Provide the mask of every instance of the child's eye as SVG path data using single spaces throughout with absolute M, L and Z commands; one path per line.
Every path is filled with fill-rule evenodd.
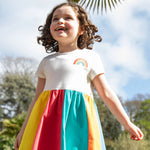
M 55 18 L 52 19 L 52 21 L 57 21 L 59 19 L 55 17 Z
M 64 19 L 69 20 L 73 19 L 71 18 L 73 17 L 69 17 L 69 16 Z

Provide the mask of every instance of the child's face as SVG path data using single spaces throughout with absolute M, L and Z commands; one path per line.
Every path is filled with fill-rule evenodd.
M 55 12 L 53 14 L 52 21 L 50 27 L 50 31 L 53 38 L 59 42 L 57 43 L 66 44 L 70 42 L 73 42 L 77 44 L 77 40 L 80 34 L 81 36 L 82 32 L 79 25 L 79 21 L 74 10 L 73 10 L 71 6 L 63 6 L 55 10 Z

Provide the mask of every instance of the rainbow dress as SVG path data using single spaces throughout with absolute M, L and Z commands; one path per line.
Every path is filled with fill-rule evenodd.
M 44 89 L 37 100 L 33 108 L 26 127 L 24 133 L 19 149 L 20 150 L 106 150 L 103 135 L 99 117 L 97 109 L 93 98 L 92 87 L 92 81 L 96 75 L 104 73 L 103 65 L 99 56 L 96 52 L 84 49 L 85 50 L 75 50 L 71 52 L 58 53 L 60 52 L 53 53 L 45 57 L 41 62 L 38 68 L 36 73 L 38 77 L 42 78 L 46 78 L 46 81 Z

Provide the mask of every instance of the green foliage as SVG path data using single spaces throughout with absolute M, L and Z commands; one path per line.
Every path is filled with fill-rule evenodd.
M 150 99 L 146 99 L 145 101 L 142 101 L 141 106 L 139 110 L 136 114 L 134 118 L 135 119 L 135 123 L 138 124 L 139 127 L 143 130 L 145 130 L 146 134 L 145 133 L 145 138 L 150 139 L 150 133 L 149 135 L 150 131 Z
M 0 59 L 3 71 L 2 75 L 1 73 L 0 76 L 0 107 L 1 117 L 0 121 L 4 118 L 11 118 L 21 113 L 22 112 L 27 111 L 28 107 L 34 96 L 35 92 L 35 81 L 33 65 L 36 66 L 36 61 L 28 58 L 18 57 L 19 58 L 9 57 L 5 57 Z
M 94 98 L 97 106 L 100 118 L 103 130 L 104 137 L 107 150 L 113 150 L 112 144 L 115 139 L 117 139 L 122 132 L 122 129 L 120 124 L 108 109 L 106 106 L 101 100 L 96 92 L 94 94 Z
M 97 12 L 99 12 L 99 8 L 100 9 L 102 13 L 105 9 L 106 12 L 108 8 L 111 10 L 116 7 L 118 3 L 121 3 L 121 0 L 66 0 L 69 2 L 75 2 L 81 4 L 82 6 L 86 6 L 84 7 L 91 9 L 89 10 L 93 9 L 93 13 L 97 8 Z
M 4 119 L 3 122 L 3 129 L 0 133 L 0 150 L 14 150 L 14 147 L 15 139 L 17 135 L 20 130 L 23 123 L 25 119 L 26 113 L 21 113 L 23 114 L 19 115 L 18 116 L 11 119 Z
M 124 103 L 124 107 L 129 116 L 131 121 L 135 120 L 134 119 L 134 117 L 139 110 L 141 105 L 141 101 L 139 100 L 133 100 L 131 101 L 127 101 Z
M 81 0 L 66 0 L 69 2 L 73 2 L 77 3 Z
M 11 138 L 10 138 L 6 136 L 1 136 L 0 139 L 0 150 L 16 150 L 14 149 L 15 137 Z
M 120 124 L 108 109 L 104 103 L 100 100 L 99 96 L 95 93 L 94 96 L 95 101 L 97 105 L 98 110 L 101 120 L 101 122 L 103 129 L 104 136 L 106 139 L 113 140 L 117 138 L 118 138 L 119 134 L 122 133 L 121 125 Z
M 26 111 L 28 108 L 30 103 L 33 98 L 35 91 L 35 87 L 33 82 L 29 76 L 28 74 L 22 75 L 18 74 L 14 74 L 6 73 L 2 76 L 1 80 L 2 79 L 0 83 L 0 93 L 1 97 L 0 97 L 2 104 L 4 111 L 5 109 L 4 116 L 6 118 L 11 118 L 12 114 L 13 116 L 20 114 L 22 112 Z M 13 114 L 12 113 L 13 111 Z
M 116 139 L 112 145 L 113 146 L 113 150 L 148 150 L 150 146 L 150 145 L 149 141 L 144 139 L 140 141 L 135 141 L 130 139 L 130 136 L 128 134 L 124 133 L 125 134 L 121 134 L 118 139 Z

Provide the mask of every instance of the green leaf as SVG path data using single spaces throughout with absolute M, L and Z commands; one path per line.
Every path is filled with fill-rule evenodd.
M 100 0 L 98 0 L 97 7 L 97 12 L 99 12 L 100 2 Z
M 111 11 L 113 7 L 114 9 L 118 3 L 121 3 L 121 0 L 81 0 L 77 3 L 80 3 L 83 7 L 85 5 L 86 10 L 88 7 L 90 10 L 93 9 L 93 13 L 97 8 L 97 12 L 99 12 L 100 9 L 102 14 L 103 13 L 104 9 L 106 13 L 108 9 L 108 7 Z
M 115 5 L 113 0 L 111 0 L 111 2 L 114 8 L 115 8 Z
M 96 8 L 96 5 L 98 1 L 96 0 L 95 1 L 93 11 L 93 13 Z
M 91 3 L 89 10 L 90 9 L 91 9 L 94 4 L 94 1 L 96 0 L 92 0 Z
M 88 2 L 85 8 L 87 9 L 90 3 L 90 0 L 88 0 Z
M 103 12 L 103 0 L 101 2 L 101 12 Z
M 80 3 L 82 6 L 85 5 L 86 0 L 81 0 L 81 3 Z
M 106 2 L 108 1 L 104 0 L 105 11 L 107 11 L 107 3 Z
M 110 0 L 108 0 L 108 5 L 111 11 L 111 5 Z
M 66 0 L 69 2 L 73 2 L 77 3 L 81 0 Z

